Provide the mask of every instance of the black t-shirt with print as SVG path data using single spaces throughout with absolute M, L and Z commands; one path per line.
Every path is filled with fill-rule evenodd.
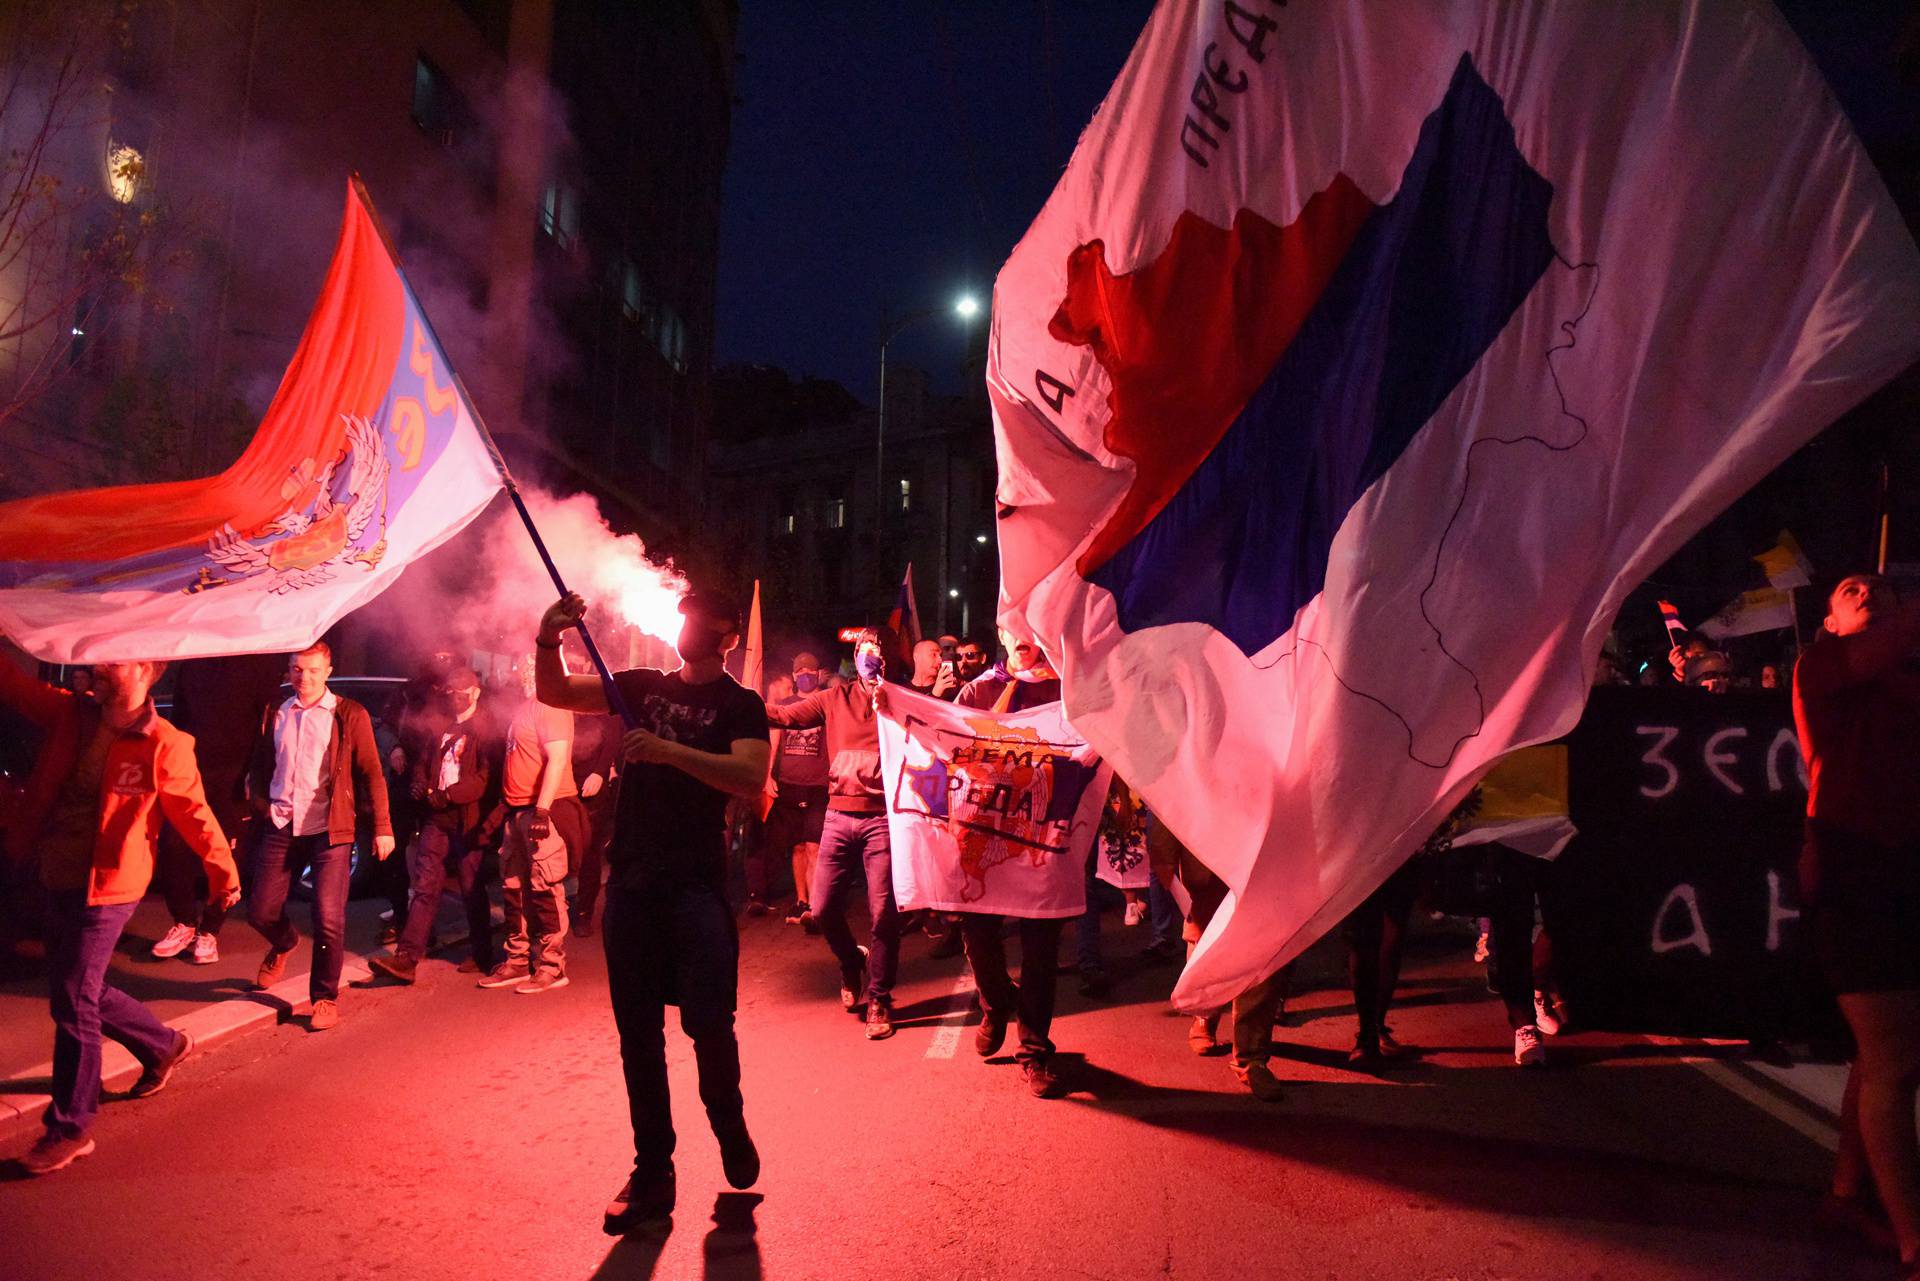
M 805 729 L 782 729 L 778 753 L 774 768 L 774 777 L 777 783 L 795 788 L 815 788 L 823 790 L 828 786 L 829 775 L 825 749 L 825 733 L 824 724 Z M 797 695 L 780 701 L 783 706 L 800 700 Z
M 727 794 L 674 767 L 653 763 L 624 763 L 615 834 L 606 858 L 625 884 L 642 884 L 660 877 L 722 888 L 725 880 L 725 811 Z M 687 684 L 676 674 L 650 669 L 633 669 L 616 674 L 615 681 L 642 729 L 699 751 L 727 755 L 737 739 L 769 739 L 768 726 L 763 701 L 727 676 L 701 685 Z

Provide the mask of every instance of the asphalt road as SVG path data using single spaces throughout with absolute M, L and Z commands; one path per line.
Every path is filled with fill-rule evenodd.
M 1074 1093 L 1054 1102 L 1028 1096 L 1010 1056 L 983 1064 L 973 1053 L 964 963 L 929 960 L 924 939 L 907 944 L 896 1038 L 871 1045 L 833 999 L 836 981 L 823 944 L 773 920 L 746 923 L 740 1023 L 748 1113 L 766 1168 L 753 1193 L 728 1192 L 695 1092 L 690 1047 L 675 1028 L 668 1039 L 680 1139 L 678 1212 L 671 1233 L 616 1242 L 600 1234 L 600 1214 L 632 1155 L 598 938 L 573 941 L 572 986 L 538 997 L 477 989 L 445 959 L 430 960 L 417 987 L 349 991 L 339 1028 L 319 1035 L 288 1022 L 198 1054 L 155 1099 L 110 1103 L 95 1131 L 100 1150 L 54 1177 L 0 1184 L 0 1279 L 36 1279 L 566 1278 L 1537 1278 L 1893 1278 L 1895 1266 L 1818 1234 L 1811 1217 L 1829 1155 L 1683 1061 L 1688 1049 L 1612 1037 L 1561 1038 L 1548 1072 L 1514 1069 L 1503 1019 L 1458 951 L 1415 958 L 1393 1026 L 1425 1058 L 1381 1080 L 1347 1071 L 1351 1003 L 1333 986 L 1296 998 L 1274 1068 L 1292 1086 L 1280 1105 L 1253 1102 L 1219 1060 L 1193 1057 L 1167 997 L 1173 970 L 1121 967 L 1108 1001 L 1083 1000 L 1065 975 L 1055 1036 Z M 1145 931 L 1112 929 L 1109 954 L 1137 951 Z

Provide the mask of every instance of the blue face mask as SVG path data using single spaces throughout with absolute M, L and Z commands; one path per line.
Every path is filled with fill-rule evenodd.
M 883 660 L 880 655 L 871 653 L 862 653 L 855 656 L 855 669 L 862 679 L 871 681 L 879 679 L 883 670 Z
M 794 675 L 794 686 L 797 693 L 806 694 L 813 692 L 818 686 L 817 673 L 806 671 Z

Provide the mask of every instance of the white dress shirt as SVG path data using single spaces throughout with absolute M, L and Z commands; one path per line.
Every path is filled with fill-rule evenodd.
M 275 770 L 270 789 L 272 823 L 279 828 L 292 827 L 294 837 L 326 832 L 330 823 L 331 777 L 327 758 L 332 740 L 337 697 L 329 688 L 315 704 L 303 708 L 296 698 L 289 698 L 276 713 L 274 724 Z

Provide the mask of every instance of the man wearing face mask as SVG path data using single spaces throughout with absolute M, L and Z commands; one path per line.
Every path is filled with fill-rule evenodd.
M 607 1207 L 603 1226 L 611 1235 L 670 1215 L 675 1203 L 674 1146 L 664 1038 L 664 1006 L 679 1005 L 681 1026 L 693 1043 L 700 1095 L 719 1145 L 725 1177 L 735 1189 L 751 1187 L 761 1164 L 744 1120 L 738 1045 L 734 1030 L 740 944 L 726 895 L 725 812 L 729 797 L 757 796 L 765 785 L 770 760 L 765 709 L 758 696 L 734 683 L 722 663 L 741 635 L 738 606 L 713 594 L 693 593 L 681 602 L 683 625 L 677 648 L 685 663 L 675 672 L 640 669 L 620 672 L 613 679 L 638 725 L 622 738 L 623 772 L 614 839 L 608 853 L 609 876 L 603 934 L 610 994 L 620 1041 L 635 1147 L 633 1173 Z M 578 624 L 587 606 L 571 594 L 546 611 L 537 642 L 537 688 L 542 702 L 588 715 L 608 712 L 607 694 L 597 676 L 569 676 L 559 648 L 561 633 Z
M 851 1013 L 866 1004 L 866 1038 L 876 1041 L 893 1035 L 892 992 L 896 976 L 901 927 L 893 893 L 890 840 L 880 775 L 878 731 L 874 703 L 884 675 L 884 658 L 878 635 L 869 628 L 855 642 L 856 681 L 768 710 L 769 723 L 783 730 L 825 728 L 829 794 L 810 900 L 813 920 L 826 939 L 842 972 L 842 1006 Z M 844 919 L 848 900 L 864 874 L 872 928 L 870 952 L 863 954 Z
M 809 898 L 828 800 L 828 771 L 823 728 L 776 730 L 773 773 L 776 795 L 765 826 L 769 857 L 776 857 L 789 850 L 797 900 L 786 919 L 789 924 L 808 924 L 811 918 Z M 792 662 L 793 695 L 775 701 L 769 706 L 786 706 L 819 692 L 824 686 L 818 658 L 810 652 L 801 652 Z
M 439 908 L 441 894 L 449 879 L 458 884 L 466 909 L 473 958 L 480 973 L 494 969 L 489 900 L 480 872 L 485 848 L 478 838 L 481 800 L 487 789 L 490 770 L 477 712 L 481 685 L 478 673 L 470 668 L 455 668 L 439 691 L 440 712 L 421 735 L 424 748 L 413 763 L 407 783 L 410 796 L 423 810 L 411 886 L 411 904 L 392 957 L 369 957 L 369 967 L 402 983 L 413 984 Z

